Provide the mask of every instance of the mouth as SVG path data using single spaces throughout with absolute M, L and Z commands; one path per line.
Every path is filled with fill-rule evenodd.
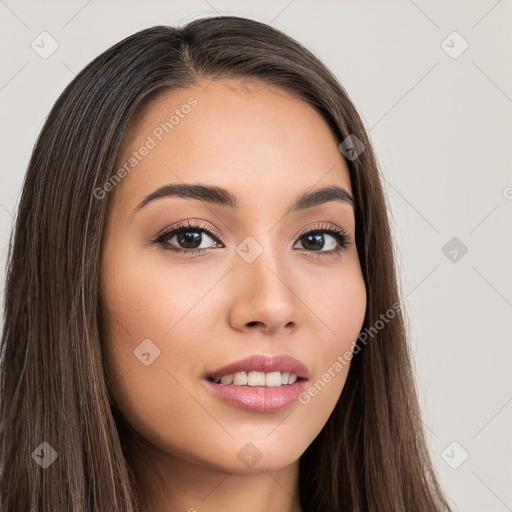
M 213 371 L 205 376 L 208 387 L 218 398 L 236 407 L 255 412 L 275 412 L 290 406 L 296 401 L 299 394 L 304 390 L 309 379 L 309 369 L 302 363 L 289 355 L 268 355 L 256 354 Z
M 309 377 L 309 370 L 303 363 L 289 355 L 283 354 L 274 355 L 256 354 L 231 363 L 208 374 L 207 378 L 217 383 L 227 384 L 257 386 L 262 385 L 271 387 L 281 385 L 293 384 L 296 380 L 307 380 Z
M 233 374 L 222 375 L 221 377 L 210 377 L 209 380 L 218 384 L 224 385 L 245 386 L 250 386 L 254 387 L 259 386 L 276 387 L 294 384 L 298 380 L 305 380 L 304 378 L 300 377 L 293 373 L 276 371 L 267 373 L 256 371 L 241 371 Z

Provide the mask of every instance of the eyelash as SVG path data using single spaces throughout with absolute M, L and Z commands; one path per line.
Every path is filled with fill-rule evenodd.
M 181 223 L 159 235 L 151 242 L 167 250 L 176 253 L 185 253 L 191 255 L 207 251 L 215 248 L 191 249 L 187 249 L 174 247 L 168 244 L 168 240 L 178 234 L 189 231 L 206 233 L 218 243 L 219 236 L 205 225 L 201 225 L 197 223 L 190 223 L 189 220 L 187 224 Z M 323 257 L 321 256 L 333 257 L 337 256 L 351 243 L 350 236 L 342 229 L 330 224 L 324 223 L 300 234 L 299 233 L 297 241 L 307 235 L 323 233 L 327 233 L 333 236 L 336 240 L 338 244 L 336 248 L 328 251 L 309 251 L 305 249 L 307 253 L 311 253 L 315 257 Z

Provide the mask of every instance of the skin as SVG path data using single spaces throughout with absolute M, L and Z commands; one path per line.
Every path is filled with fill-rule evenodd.
M 296 96 L 256 81 L 225 79 L 213 81 L 204 80 L 185 90 L 161 92 L 135 114 L 117 157 L 116 169 L 145 142 L 154 129 L 192 96 L 199 103 L 116 185 L 110 197 L 103 242 L 100 281 L 103 356 L 113 397 L 124 417 L 141 439 L 129 446 L 146 505 L 145 511 L 300 511 L 298 488 L 299 458 L 324 426 L 343 389 L 349 368 L 347 364 L 307 405 L 297 402 L 279 412 L 261 413 L 239 409 L 220 400 L 210 392 L 203 377 L 209 372 L 253 354 L 289 354 L 308 366 L 313 384 L 351 345 L 361 330 L 366 306 L 366 293 L 355 242 L 355 219 L 351 204 L 335 200 L 285 215 L 297 195 L 335 184 L 352 193 L 347 167 L 327 124 L 315 110 Z M 155 200 L 134 212 L 141 201 L 160 186 L 181 182 L 207 184 L 226 188 L 239 198 L 240 210 L 195 199 L 172 196 Z M 203 255 L 176 253 L 150 242 L 165 229 L 189 220 L 216 232 L 219 240 L 201 231 Z M 334 236 L 324 231 L 324 248 L 312 250 L 302 235 L 324 224 L 344 229 L 350 242 L 338 255 L 328 256 L 328 251 L 338 245 Z M 134 354 L 134 350 L 147 338 L 159 348 L 161 354 L 147 367 Z M 250 235 L 264 250 L 252 263 L 245 262 L 235 250 Z M 256 446 L 262 458 L 250 468 L 240 461 L 236 453 L 249 442 Z M 167 241 L 167 246 L 182 247 L 176 235 Z

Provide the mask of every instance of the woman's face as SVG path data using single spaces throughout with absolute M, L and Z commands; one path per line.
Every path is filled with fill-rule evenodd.
M 185 90 L 160 92 L 135 115 L 115 162 L 119 178 L 104 188 L 113 187 L 104 237 L 101 270 L 102 341 L 107 374 L 116 404 L 130 425 L 158 451 L 187 462 L 237 473 L 276 469 L 295 462 L 324 426 L 342 391 L 348 373 L 348 362 L 338 363 L 361 331 L 366 305 L 366 293 L 355 243 L 354 209 L 343 193 L 352 194 L 348 171 L 333 135 L 319 113 L 295 96 L 260 83 L 226 80 L 206 82 Z M 163 186 L 192 184 L 207 187 L 181 191 L 182 196 L 166 195 L 169 189 L 147 198 Z M 295 205 L 300 196 L 336 186 L 341 192 L 313 196 Z M 297 382 L 283 385 L 283 373 L 297 373 Z M 256 355 L 260 355 L 231 368 L 222 367 Z M 183 224 L 181 234 L 169 232 Z M 316 382 L 317 393 L 307 393 Z

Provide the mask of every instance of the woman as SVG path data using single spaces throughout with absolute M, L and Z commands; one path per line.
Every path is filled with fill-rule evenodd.
M 43 128 L 29 163 L 9 255 L 2 345 L 1 438 L 1 510 L 61 511 L 259 510 L 274 511 L 450 511 L 433 470 L 421 422 L 398 291 L 385 200 L 372 147 L 358 113 L 338 81 L 313 54 L 281 32 L 253 20 L 222 16 L 197 20 L 180 29 L 160 26 L 140 31 L 107 50 L 84 69 L 59 97 Z

